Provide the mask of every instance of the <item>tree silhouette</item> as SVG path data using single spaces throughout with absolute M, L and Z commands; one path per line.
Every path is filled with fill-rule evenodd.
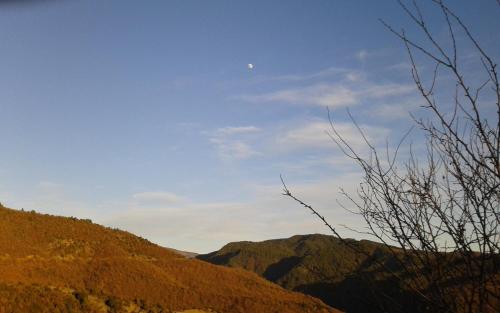
M 385 27 L 402 41 L 411 63 L 411 75 L 424 103 L 425 118 L 413 118 L 417 128 L 425 138 L 426 147 L 424 156 L 414 152 L 410 145 L 407 158 L 403 160 L 397 155 L 407 143 L 406 134 L 391 153 L 387 148 L 383 153 L 373 145 L 350 113 L 351 119 L 368 148 L 368 155 L 362 156 L 338 130 L 330 114 L 330 136 L 343 153 L 360 167 L 364 176 L 355 195 L 341 191 L 366 223 L 366 233 L 384 243 L 398 264 L 398 270 L 390 270 L 384 264 L 380 265 L 424 302 L 426 310 L 433 312 L 500 312 L 500 256 L 500 90 L 496 62 L 480 44 L 467 25 L 441 0 L 433 0 L 447 27 L 448 38 L 438 37 L 430 30 L 419 6 L 414 0 L 410 6 L 398 0 L 399 5 L 416 27 L 424 35 L 425 41 L 420 43 L 407 36 L 405 30 L 398 31 L 386 22 L 381 21 Z M 464 68 L 462 51 L 457 42 L 458 35 L 467 40 L 479 62 L 473 71 Z M 342 238 L 332 225 L 316 210 L 295 196 L 283 182 L 285 194 L 309 209 L 328 226 L 335 236 Z M 440 86 L 439 80 L 442 74 L 453 78 L 455 85 L 454 95 L 448 101 L 443 96 L 450 88 Z M 423 74 L 417 63 L 419 56 L 435 64 L 430 75 Z M 480 73 L 486 78 L 479 83 L 476 77 Z

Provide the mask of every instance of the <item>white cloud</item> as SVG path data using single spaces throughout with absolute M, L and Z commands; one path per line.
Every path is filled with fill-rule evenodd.
M 276 139 L 277 147 L 286 151 L 290 150 L 314 148 L 315 149 L 324 149 L 335 148 L 335 144 L 328 134 L 333 132 L 331 126 L 328 122 L 322 121 L 313 121 L 296 128 L 290 129 L 277 135 Z M 361 149 L 365 146 L 365 142 L 353 123 L 334 123 L 335 127 L 339 134 L 354 148 Z M 389 129 L 365 125 L 359 125 L 369 140 L 374 143 L 379 142 L 387 137 L 389 133 Z
M 204 133 L 209 135 L 209 141 L 216 150 L 220 158 L 225 161 L 246 159 L 257 156 L 273 158 L 274 165 L 278 163 L 276 158 L 298 155 L 297 153 L 305 152 L 310 156 L 317 154 L 323 159 L 322 164 L 329 165 L 345 164 L 341 160 L 340 151 L 331 137 L 332 131 L 330 123 L 325 120 L 312 120 L 304 123 L 273 125 L 269 128 L 264 129 L 253 126 L 220 128 L 214 131 Z M 355 125 L 350 122 L 335 122 L 334 125 L 338 133 L 358 152 L 362 153 L 366 151 L 367 146 Z M 361 124 L 360 126 L 367 139 L 373 144 L 383 143 L 390 133 L 390 129 L 383 127 Z M 327 150 L 331 155 L 331 159 L 326 160 L 324 154 Z
M 214 143 L 218 151 L 219 156 L 224 160 L 242 159 L 246 159 L 255 156 L 260 154 L 253 149 L 250 145 L 239 140 L 229 139 L 231 140 L 217 138 L 210 141 Z
M 367 82 L 362 73 L 352 72 L 345 76 L 346 81 L 335 83 L 320 83 L 304 87 L 297 87 L 279 90 L 258 95 L 245 95 L 238 98 L 242 100 L 253 103 L 274 102 L 301 105 L 313 105 L 334 108 L 348 107 L 358 104 L 363 101 L 378 100 L 407 95 L 415 91 L 415 86 L 408 84 L 384 84 Z
M 256 103 L 263 102 L 283 102 L 292 104 L 309 105 L 316 105 L 334 107 L 341 107 L 356 104 L 358 101 L 354 92 L 348 88 L 340 85 L 331 85 L 323 83 L 306 87 L 294 88 L 281 90 L 260 95 L 248 95 L 240 97 L 243 100 Z
M 333 144 L 333 143 L 327 133 L 330 129 L 330 125 L 325 122 L 313 122 L 306 125 L 293 129 L 288 130 L 282 134 L 278 135 L 276 140 L 278 144 L 282 145 L 296 149 L 309 148 L 324 148 Z
M 218 135 L 223 135 L 228 136 L 237 134 L 258 132 L 261 130 L 260 129 L 254 126 L 242 126 L 238 127 L 225 127 L 217 129 L 215 133 Z
M 234 99 L 252 103 L 279 103 L 308 106 L 316 106 L 329 107 L 333 109 L 344 107 L 349 107 L 365 103 L 378 104 L 383 101 L 396 98 L 399 100 L 406 98 L 417 90 L 413 83 L 405 83 L 381 81 L 377 76 L 377 80 L 370 78 L 366 72 L 352 69 L 327 68 L 327 69 L 310 74 L 304 75 L 287 75 L 271 78 L 276 80 L 280 77 L 283 82 L 279 87 L 267 91 L 250 94 L 245 94 L 231 97 Z M 368 52 L 364 49 L 357 53 L 360 58 L 365 59 L 369 57 L 386 53 L 382 51 L 376 52 Z M 266 83 L 261 80 L 260 83 Z
M 208 134 L 210 138 L 209 141 L 213 144 L 222 160 L 238 160 L 245 159 L 261 154 L 255 150 L 247 141 L 252 140 L 252 135 L 261 131 L 262 130 L 254 126 L 241 126 L 239 127 L 226 127 L 220 128 L 212 132 L 204 132 L 204 134 Z

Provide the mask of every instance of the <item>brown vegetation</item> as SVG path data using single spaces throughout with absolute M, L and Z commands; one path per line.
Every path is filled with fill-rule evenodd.
M 216 312 L 336 312 L 315 298 L 287 291 L 249 272 L 221 267 L 185 257 L 126 232 L 95 225 L 91 221 L 45 215 L 8 209 L 0 206 L 0 312 L 172 312 L 193 309 L 212 310 Z

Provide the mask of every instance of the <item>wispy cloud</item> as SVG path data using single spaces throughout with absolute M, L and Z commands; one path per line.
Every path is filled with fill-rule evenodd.
M 390 53 L 391 55 L 391 50 L 387 49 L 370 50 L 364 49 L 360 49 L 354 54 L 354 58 L 361 62 L 364 62 L 370 59 L 378 57 L 387 57 Z
M 259 155 L 259 153 L 253 149 L 250 145 L 247 144 L 242 141 L 233 140 L 231 141 L 227 141 L 223 142 L 219 140 L 211 140 L 217 145 L 219 152 L 220 157 L 225 160 L 236 159 L 245 159 L 249 158 L 253 156 Z
M 261 154 L 253 149 L 250 144 L 247 143 L 247 140 L 251 139 L 253 134 L 260 132 L 261 130 L 254 126 L 242 126 L 238 127 L 226 127 L 220 128 L 212 132 L 203 132 L 209 135 L 209 140 L 217 150 L 219 157 L 223 160 L 238 160 L 245 159 Z
M 256 82 L 261 82 L 259 83 L 272 81 L 283 82 L 297 82 L 313 80 L 321 79 L 325 79 L 335 77 L 341 77 L 354 71 L 350 69 L 334 67 L 331 67 L 310 73 L 294 74 L 282 75 L 267 77 L 259 77 Z
M 258 132 L 261 130 L 260 129 L 254 126 L 241 126 L 239 127 L 224 127 L 220 128 L 215 131 L 215 134 L 219 136 L 229 136 L 238 134 L 251 133 Z
M 208 140 L 216 150 L 220 158 L 225 161 L 246 159 L 256 156 L 264 156 L 271 159 L 292 157 L 305 152 L 309 154 L 318 153 L 322 155 L 327 151 L 334 152 L 337 148 L 330 135 L 332 131 L 331 124 L 326 120 L 314 119 L 308 121 L 297 123 L 274 124 L 267 128 L 258 128 L 254 126 L 236 127 L 224 127 L 211 132 L 204 132 L 209 135 Z M 366 144 L 359 131 L 352 122 L 335 122 L 335 128 L 352 147 L 360 151 L 366 150 Z M 383 142 L 390 135 L 390 129 L 384 127 L 362 124 L 360 126 L 366 137 L 371 143 L 376 144 Z M 333 156 L 335 163 L 339 164 L 338 155 Z M 333 163 L 330 159 L 327 163 Z
M 338 82 L 322 82 L 307 86 L 302 86 L 282 89 L 262 94 L 248 95 L 243 95 L 237 98 L 241 100 L 254 103 L 260 103 L 271 102 L 301 105 L 327 106 L 331 108 L 338 108 L 356 105 L 364 101 L 379 100 L 384 100 L 391 97 L 407 95 L 415 90 L 414 86 L 410 84 L 384 83 L 375 83 L 367 81 L 364 75 L 358 72 L 350 72 L 345 75 L 343 80 Z
M 284 150 L 311 149 L 330 149 L 336 146 L 329 135 L 332 131 L 331 125 L 325 121 L 313 121 L 286 131 L 277 135 L 276 140 L 277 146 Z M 352 123 L 335 123 L 335 128 L 352 147 L 360 149 L 365 146 L 363 139 L 358 130 Z M 359 125 L 369 140 L 376 143 L 385 138 L 389 135 L 389 129 L 365 125 Z
M 251 102 L 280 102 L 293 104 L 310 105 L 316 105 L 334 107 L 339 107 L 351 105 L 357 103 L 357 99 L 354 92 L 345 86 L 333 85 L 321 83 L 316 85 L 306 87 L 285 89 L 260 95 L 252 95 L 242 96 L 241 99 Z

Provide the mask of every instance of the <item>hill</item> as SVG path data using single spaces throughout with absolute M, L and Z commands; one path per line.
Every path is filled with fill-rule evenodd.
M 197 309 L 202 311 L 187 311 L 195 312 L 338 312 L 314 298 L 286 290 L 257 276 L 250 272 L 213 265 L 196 259 L 190 259 L 121 230 L 107 228 L 94 224 L 89 220 L 53 216 L 8 209 L 0 205 L 0 312 L 178 312 Z
M 214 264 L 250 270 L 271 281 L 291 290 L 298 291 L 317 297 L 332 306 L 350 312 L 398 312 L 402 311 L 411 312 L 423 311 L 422 306 L 410 293 L 397 283 L 381 268 L 380 263 L 391 269 L 397 269 L 394 260 L 383 245 L 366 240 L 358 241 L 348 239 L 350 245 L 354 246 L 364 253 L 356 253 L 338 239 L 332 236 L 314 234 L 312 235 L 299 235 L 284 239 L 269 240 L 261 242 L 237 242 L 229 243 L 219 250 L 205 255 L 198 255 L 197 258 Z M 405 307 L 400 307 L 391 299 L 398 299 L 397 303 L 403 303 Z

